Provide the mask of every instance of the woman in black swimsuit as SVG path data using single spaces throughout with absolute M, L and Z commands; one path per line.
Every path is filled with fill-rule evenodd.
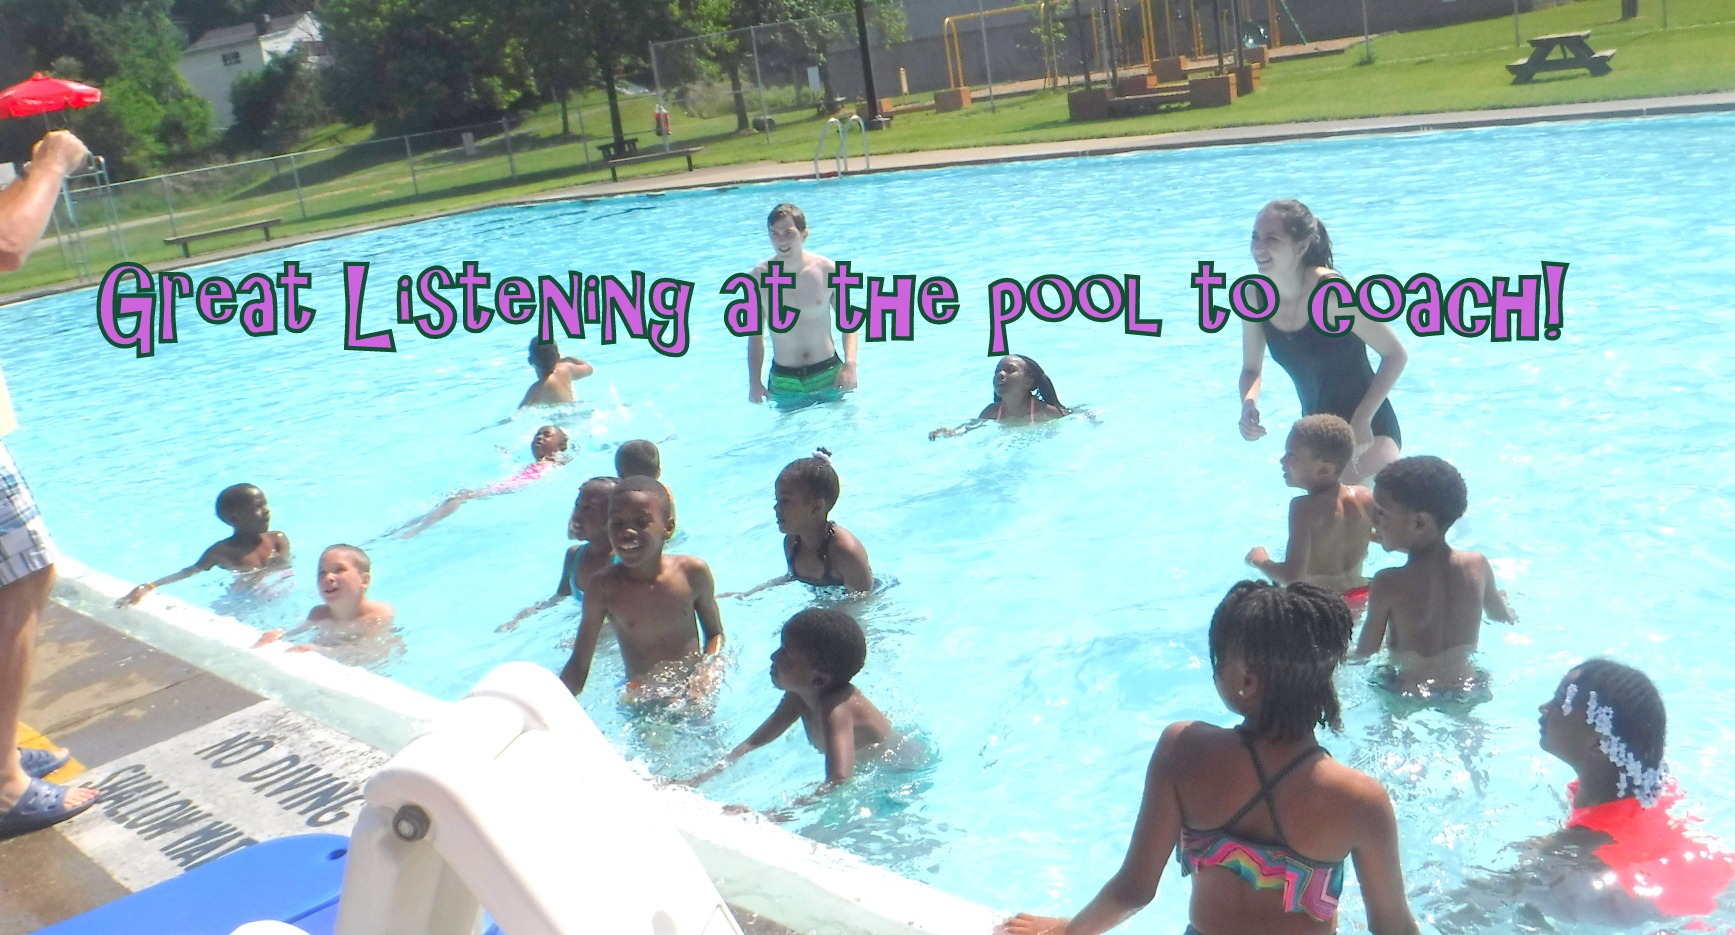
M 1407 353 L 1390 325 L 1367 318 L 1329 299 L 1328 316 L 1353 315 L 1353 326 L 1347 335 L 1327 335 L 1310 322 L 1309 299 L 1321 280 L 1343 278 L 1332 266 L 1332 247 L 1325 226 L 1298 200 L 1271 201 L 1258 215 L 1250 249 L 1261 274 L 1273 281 L 1279 297 L 1277 312 L 1263 322 L 1243 322 L 1243 369 L 1240 380 L 1241 409 L 1240 432 L 1250 442 L 1266 435 L 1257 409 L 1266 347 L 1289 375 L 1298 390 L 1303 416 L 1329 412 L 1349 421 L 1356 438 L 1356 453 L 1341 477 L 1345 483 L 1360 483 L 1400 456 L 1402 438 L 1396 415 L 1387 397 L 1407 363 Z M 1369 345 L 1381 356 L 1378 371 L 1371 367 L 1366 353 Z

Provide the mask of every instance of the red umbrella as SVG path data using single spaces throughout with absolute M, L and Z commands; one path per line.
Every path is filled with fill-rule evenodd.
M 25 117 L 73 108 L 81 108 L 100 102 L 102 97 L 99 89 L 81 83 L 50 77 L 37 73 L 31 79 L 0 91 L 0 118 Z

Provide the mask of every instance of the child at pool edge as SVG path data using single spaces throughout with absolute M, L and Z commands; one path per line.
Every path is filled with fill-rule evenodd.
M 853 534 L 828 518 L 840 495 L 841 482 L 831 462 L 831 451 L 821 447 L 811 456 L 791 462 L 780 473 L 775 484 L 774 511 L 780 532 L 785 533 L 783 548 L 789 572 L 744 592 L 719 596 L 744 598 L 763 589 L 796 580 L 819 587 L 843 586 L 852 594 L 869 593 L 875 582 L 865 548 Z
M 1405 895 L 1393 805 L 1378 781 L 1327 756 L 1315 740 L 1316 726 L 1342 731 L 1333 672 L 1347 649 L 1353 624 L 1343 601 L 1333 592 L 1302 583 L 1284 587 L 1246 580 L 1233 586 L 1214 613 L 1208 636 L 1215 687 L 1227 707 L 1244 719 L 1234 730 L 1189 720 L 1165 728 L 1148 767 L 1142 801 L 1124 863 L 1094 899 L 1072 920 L 1019 914 L 1004 925 L 1012 935 L 1094 935 L 1117 926 L 1152 900 L 1171 854 L 1175 854 L 1183 875 L 1194 875 L 1188 931 L 1191 935 L 1278 931 L 1322 935 L 1335 929 L 1345 860 L 1353 859 L 1373 935 L 1419 935 Z
M 537 379 L 528 389 L 518 408 L 536 405 L 548 405 L 574 402 L 573 381 L 592 375 L 594 368 L 588 362 L 575 358 L 561 357 L 554 341 L 543 342 L 533 337 L 529 345 L 529 361 L 537 374 Z
M 1005 426 L 1028 425 L 1057 419 L 1073 412 L 1061 403 L 1051 380 L 1035 360 L 1026 356 L 1009 355 L 997 365 L 992 378 L 993 399 L 975 419 L 956 427 L 941 427 L 930 432 L 929 440 L 960 435 L 993 421 Z
M 367 596 L 371 581 L 371 560 L 361 548 L 347 544 L 335 544 L 326 548 L 320 555 L 318 583 L 323 603 L 311 609 L 302 624 L 290 630 L 276 629 L 264 633 L 255 644 L 256 648 L 312 630 L 317 634 L 312 644 L 294 647 L 297 651 L 327 647 L 338 650 L 331 654 L 340 661 L 358 664 L 382 660 L 403 646 L 394 636 L 395 607 Z
M 438 506 L 424 515 L 392 529 L 385 534 L 407 539 L 420 534 L 442 519 L 452 514 L 465 502 L 517 491 L 542 477 L 551 468 L 564 463 L 568 460 L 562 453 L 568 449 L 569 439 L 564 430 L 552 425 L 544 425 L 538 429 L 530 445 L 534 461 L 506 479 L 481 488 L 462 490 L 449 496 Z
M 232 535 L 209 546 L 193 564 L 176 572 L 135 588 L 116 601 L 116 607 L 137 604 L 148 592 L 217 567 L 239 574 L 284 568 L 289 565 L 290 545 L 285 533 L 269 530 L 270 513 L 265 496 L 259 488 L 250 484 L 235 484 L 221 491 L 215 503 L 216 516 L 234 530 Z
M 1371 582 L 1366 620 L 1352 657 L 1360 660 L 1377 653 L 1390 630 L 1390 657 L 1399 691 L 1427 694 L 1464 689 L 1476 677 L 1470 658 L 1478 643 L 1482 616 L 1506 623 L 1517 623 L 1487 559 L 1479 553 L 1452 549 L 1444 535 L 1467 509 L 1467 490 L 1459 471 L 1435 456 L 1414 456 L 1393 461 L 1375 477 L 1373 521 L 1375 537 L 1387 551 L 1404 552 L 1410 557 L 1404 566 L 1378 571 Z
M 645 476 L 623 477 L 610 498 L 608 533 L 618 561 L 595 574 L 584 596 L 582 618 L 571 657 L 561 672 L 561 679 L 576 696 L 584 689 L 604 621 L 613 619 L 631 694 L 644 691 L 646 678 L 669 664 L 683 663 L 698 654 L 698 668 L 686 679 L 689 694 L 696 698 L 709 694 L 715 683 L 724 636 L 711 570 L 704 561 L 693 556 L 665 554 L 663 548 L 673 526 L 667 493 L 660 483 Z
M 1293 425 L 1280 462 L 1286 484 L 1306 491 L 1290 502 L 1285 562 L 1273 562 L 1264 546 L 1255 546 L 1245 560 L 1278 584 L 1304 582 L 1342 593 L 1353 614 L 1366 610 L 1369 588 L 1362 572 L 1372 532 L 1373 493 L 1366 488 L 1342 483 L 1340 477 L 1354 454 L 1355 439 L 1349 424 L 1338 415 L 1322 414 L 1303 417 Z
M 568 523 L 568 537 L 580 541 L 566 550 L 557 590 L 553 596 L 522 611 L 496 629 L 496 633 L 513 631 L 523 619 L 550 608 L 570 596 L 582 601 L 584 590 L 596 573 L 613 562 L 614 556 L 608 537 L 608 513 L 610 496 L 618 484 L 617 477 L 598 476 L 586 481 L 581 487 Z
M 616 475 L 621 479 L 636 476 L 648 477 L 661 483 L 660 451 L 653 441 L 636 439 L 623 443 L 617 450 L 615 456 Z M 672 539 L 677 525 L 675 499 L 667 484 L 662 484 L 669 501 L 670 536 Z
M 858 623 L 844 611 L 828 608 L 811 608 L 795 614 L 782 628 L 780 648 L 771 655 L 770 680 L 785 694 L 770 716 L 745 740 L 735 747 L 721 762 L 683 784 L 696 787 L 714 777 L 749 752 L 775 740 L 800 720 L 811 744 L 825 754 L 826 781 L 798 805 L 852 778 L 857 754 L 889 741 L 894 733 L 889 720 L 851 682 L 865 664 L 867 653 L 866 637 Z

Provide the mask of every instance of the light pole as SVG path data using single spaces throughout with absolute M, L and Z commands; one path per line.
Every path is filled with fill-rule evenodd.
M 867 102 L 867 119 L 864 124 L 871 129 L 881 129 L 887 123 L 879 112 L 879 104 L 873 82 L 869 44 L 867 36 L 864 0 L 855 0 L 854 4 L 858 31 L 858 37 Z

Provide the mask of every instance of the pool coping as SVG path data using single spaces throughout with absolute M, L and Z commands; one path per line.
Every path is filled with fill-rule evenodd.
M 876 166 L 848 172 L 851 176 L 1088 156 L 1103 156 L 1232 145 L 1247 145 L 1301 140 L 1599 119 L 1621 119 L 1735 111 L 1735 90 L 1681 95 L 1489 109 L 1291 122 L 1125 136 L 917 151 L 881 155 Z M 815 178 L 811 160 L 798 163 L 765 161 L 704 168 L 679 174 L 652 175 L 612 182 L 592 182 L 489 203 L 247 244 L 153 266 L 158 271 L 203 265 L 260 252 L 499 208 L 531 206 L 567 201 L 590 201 L 626 195 L 700 190 L 784 181 L 834 181 Z M 93 282 L 65 282 L 0 295 L 0 306 L 92 287 Z
M 685 788 L 653 786 L 661 815 L 682 834 L 727 902 L 755 918 L 746 931 L 765 933 L 764 921 L 791 931 L 872 935 L 987 934 L 1006 914 L 869 863 L 853 854 L 800 836 L 756 814 L 727 814 L 724 805 Z M 117 608 L 114 601 L 130 589 L 130 583 L 62 556 L 52 599 L 59 607 L 178 659 L 246 693 L 280 704 L 385 752 L 393 754 L 446 713 L 452 705 L 379 675 L 347 666 L 316 653 L 296 653 L 279 643 L 256 650 L 257 629 L 163 594 L 152 595 L 143 607 Z

